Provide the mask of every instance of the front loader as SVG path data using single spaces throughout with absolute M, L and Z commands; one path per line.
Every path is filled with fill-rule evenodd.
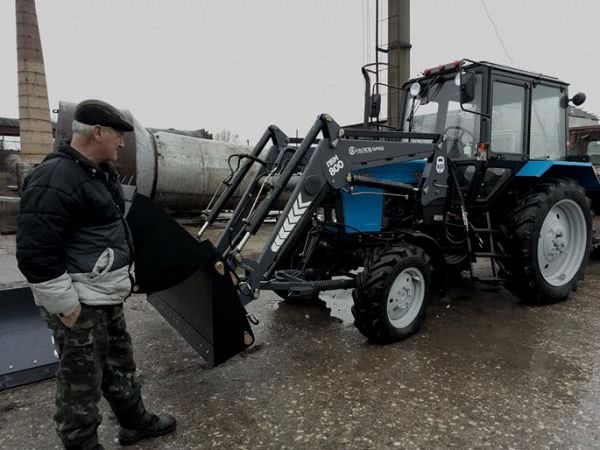
M 136 274 L 140 292 L 148 292 L 150 301 L 208 361 L 217 364 L 253 342 L 253 338 L 243 306 L 259 296 L 261 290 L 269 288 L 285 298 L 317 296 L 320 291 L 354 288 L 355 312 L 358 327 L 373 340 L 390 341 L 413 333 L 421 320 L 430 288 L 431 273 L 434 269 L 440 280 L 444 277 L 443 252 L 434 239 L 416 229 L 416 222 L 429 222 L 444 211 L 449 167 L 437 134 L 342 129 L 328 114 L 318 117 L 305 138 L 295 145 L 275 126 L 271 126 L 238 170 L 227 181 L 226 188 L 209 212 L 199 235 L 214 221 L 253 163 L 261 164 L 215 246 L 207 240 L 195 240 L 142 196 L 137 196 L 128 215 L 136 249 Z M 258 259 L 251 260 L 244 257 L 244 247 L 261 226 L 279 198 L 290 185 L 294 188 Z M 375 295 L 383 303 L 377 312 L 390 311 L 392 327 L 373 325 L 373 309 L 364 303 Z M 394 293 L 388 302 L 377 289 L 382 273 L 388 279 L 394 271 Z M 396 217 L 383 217 L 385 199 L 404 209 L 407 214 L 396 223 Z M 258 156 L 270 140 L 274 143 L 264 160 Z M 431 160 L 438 167 L 430 172 Z M 415 139 L 427 142 L 406 142 Z
M 313 298 L 325 290 L 352 289 L 354 325 L 371 341 L 387 344 L 417 332 L 432 293 L 445 288 L 447 280 L 465 274 L 480 281 L 501 282 L 524 303 L 551 303 L 566 299 L 583 275 L 591 247 L 592 221 L 587 194 L 600 186 L 590 163 L 570 159 L 566 154 L 567 84 L 551 77 L 484 62 L 465 60 L 427 70 L 423 76 L 402 86 L 401 127 L 393 130 L 377 122 L 342 129 L 328 114 L 320 115 L 302 140 L 291 140 L 275 126 L 269 127 L 250 155 L 240 156 L 239 167 L 224 182 L 224 190 L 206 212 L 206 221 L 195 239 L 141 195 L 135 198 L 129 216 L 135 244 L 138 288 L 202 355 L 216 365 L 250 345 L 254 339 L 245 305 L 260 295 L 261 290 L 272 290 L 285 300 Z M 249 173 L 253 176 L 216 245 L 201 238 Z M 243 251 L 283 195 L 289 197 L 257 260 L 247 258 Z M 257 171 L 248 171 L 253 163 L 260 166 Z M 581 94 L 569 100 L 580 104 Z

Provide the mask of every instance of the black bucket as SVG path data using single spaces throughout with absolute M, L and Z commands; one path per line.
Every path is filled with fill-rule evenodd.
M 187 341 L 205 359 L 213 366 L 220 364 L 249 346 L 255 341 L 245 310 L 233 281 L 231 269 L 224 263 L 212 243 L 208 240 L 198 241 L 186 231 L 173 219 L 147 197 L 136 193 L 127 215 L 127 221 L 131 230 L 135 252 L 135 265 L 137 292 L 147 293 L 149 301 L 158 311 Z

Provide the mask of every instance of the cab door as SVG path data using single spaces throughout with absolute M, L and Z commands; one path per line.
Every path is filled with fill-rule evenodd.
M 527 80 L 493 72 L 490 81 L 489 113 L 492 120 L 487 120 L 489 145 L 487 161 L 483 165 L 476 184 L 478 189 L 472 195 L 478 203 L 490 201 L 495 194 L 501 191 L 502 186 L 508 182 L 526 161 L 529 144 L 529 124 L 530 86 Z
M 517 78 L 498 75 L 493 75 L 491 79 L 491 94 L 490 110 L 491 118 L 490 131 L 489 154 L 491 160 L 525 160 L 529 143 L 529 136 L 527 132 L 529 128 L 529 86 L 527 81 Z

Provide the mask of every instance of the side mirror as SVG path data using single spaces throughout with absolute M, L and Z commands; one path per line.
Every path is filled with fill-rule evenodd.
M 381 95 L 377 93 L 373 94 L 370 98 L 369 111 L 370 118 L 376 118 L 379 116 L 381 108 Z
M 475 78 L 473 73 L 464 73 L 460 75 L 460 100 L 461 104 L 469 103 L 473 101 L 475 97 Z
M 569 100 L 576 106 L 579 106 L 583 104 L 586 100 L 586 96 L 584 93 L 580 92 L 576 94 Z

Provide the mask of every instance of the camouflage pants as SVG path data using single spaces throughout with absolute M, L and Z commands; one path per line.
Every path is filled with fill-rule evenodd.
M 131 339 L 126 327 L 122 305 L 98 306 L 82 305 L 81 313 L 75 325 L 70 329 L 64 326 L 57 316 L 49 314 L 42 308 L 42 314 L 53 334 L 60 361 L 57 377 L 56 412 L 54 417 L 57 433 L 65 446 L 77 446 L 94 437 L 101 420 L 97 405 L 103 394 L 115 412 L 126 410 L 141 401 L 140 386 L 134 376 L 136 368 L 133 356 Z

